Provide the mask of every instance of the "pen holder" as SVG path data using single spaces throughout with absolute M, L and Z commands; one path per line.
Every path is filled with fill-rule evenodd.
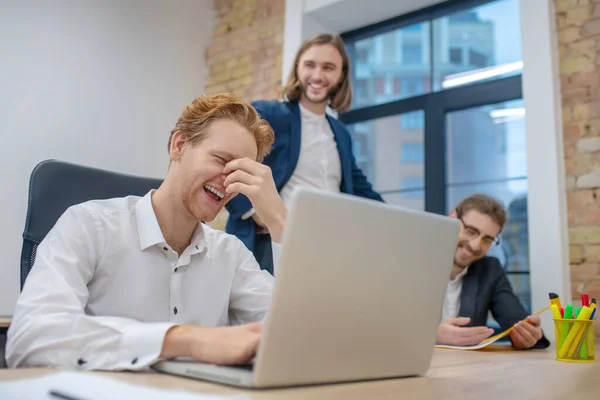
M 555 327 L 556 351 L 556 360 L 570 362 L 594 362 L 595 358 L 594 337 L 593 320 L 559 319 L 553 319 Z

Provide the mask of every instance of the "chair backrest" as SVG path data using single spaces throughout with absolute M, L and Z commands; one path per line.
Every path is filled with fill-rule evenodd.
M 20 266 L 21 276 L 21 290 L 35 259 L 37 247 L 54 225 L 58 219 L 70 206 L 91 200 L 106 199 L 131 195 L 143 196 L 151 190 L 159 187 L 163 180 L 158 179 L 135 176 L 54 160 L 46 160 L 38 164 L 33 170 L 30 178 L 29 195 Z

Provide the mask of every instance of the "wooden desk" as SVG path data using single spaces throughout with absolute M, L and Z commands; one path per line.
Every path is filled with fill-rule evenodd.
M 600 363 L 577 364 L 554 361 L 554 349 L 539 351 L 514 351 L 503 348 L 494 348 L 489 350 L 473 352 L 440 349 L 436 349 L 430 370 L 425 377 L 388 380 L 358 383 L 328 385 L 298 388 L 259 390 L 243 390 L 201 381 L 151 372 L 146 373 L 124 372 L 117 373 L 93 372 L 133 383 L 169 389 L 179 389 L 210 394 L 243 394 L 252 400 L 275 399 L 365 399 L 369 398 L 386 399 L 482 399 L 489 400 L 513 398 L 518 399 L 588 399 L 597 398 L 600 388 Z M 34 377 L 55 372 L 49 369 L 21 369 L 17 370 L 0 370 L 0 380 L 7 380 Z
M 8 328 L 10 325 L 12 318 L 10 317 L 4 317 L 0 316 L 0 328 Z

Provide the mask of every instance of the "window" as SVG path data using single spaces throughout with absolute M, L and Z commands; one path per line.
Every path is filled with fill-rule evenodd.
M 471 66 L 474 66 L 482 68 L 486 67 L 488 65 L 487 61 L 488 57 L 481 53 L 470 49 L 469 52 L 469 62 Z
M 404 131 L 400 129 L 398 121 L 408 117 L 415 121 L 421 120 L 420 125 L 426 114 L 421 110 L 411 112 L 347 125 L 352 137 L 354 153 L 357 163 L 374 188 L 388 203 L 420 210 L 424 210 L 424 151 L 423 146 L 424 134 L 423 130 Z M 409 180 L 416 177 L 419 181 Z
M 365 135 L 359 146 L 362 156 L 356 161 L 364 170 L 374 187 L 389 203 L 446 215 L 460 200 L 476 192 L 487 193 L 499 199 L 509 211 L 509 219 L 503 232 L 501 244 L 491 249 L 489 253 L 499 259 L 517 295 L 526 309 L 530 311 L 529 258 L 527 236 L 527 163 L 523 117 L 525 110 L 522 100 L 521 73 L 522 69 L 519 0 L 456 0 L 435 5 L 406 17 L 401 16 L 374 26 L 372 32 L 366 27 L 342 35 L 349 48 L 373 47 L 376 39 L 388 35 L 386 41 L 388 47 L 395 43 L 398 55 L 381 59 L 382 63 L 357 65 L 351 73 L 368 83 L 371 93 L 358 88 L 351 110 L 340 115 L 355 137 Z
M 402 162 L 407 163 L 424 163 L 424 148 L 423 143 L 417 143 L 405 142 L 407 143 L 402 143 L 401 148 L 401 158 Z
M 398 77 L 394 77 L 393 82 L 393 93 L 396 95 L 401 93 L 402 91 L 402 79 Z
M 449 51 L 449 59 L 451 64 L 458 65 L 462 65 L 463 61 L 462 50 L 461 48 L 450 48 Z
M 357 77 L 374 80 L 384 71 L 392 74 L 390 81 L 408 76 L 415 76 L 415 71 L 427 82 L 431 81 L 432 85 L 421 85 L 419 95 L 488 80 L 500 79 L 521 74 L 522 68 L 519 0 L 481 0 L 482 5 L 461 10 L 459 5 L 445 6 L 449 10 L 447 15 L 439 11 L 428 13 L 425 9 L 424 16 L 431 16 L 420 23 L 403 26 L 399 23 L 390 22 L 388 31 L 382 28 L 385 22 L 378 24 L 376 34 L 369 36 L 361 29 L 354 39 L 352 32 L 343 35 L 347 45 L 355 50 L 356 66 L 351 72 Z M 391 90 L 385 95 L 377 93 L 355 96 L 353 108 L 381 104 L 415 95 Z M 367 54 L 375 53 L 377 42 L 380 53 L 377 62 L 366 62 L 369 58 Z M 444 7 L 443 3 L 437 9 Z
M 424 177 L 406 177 L 402 178 L 400 186 L 403 196 L 410 199 L 414 198 L 418 198 L 422 197 L 422 192 L 424 188 Z
M 413 189 L 422 189 L 424 186 L 424 181 L 423 177 L 404 177 L 406 178 L 402 178 L 401 182 L 400 189 L 404 190 Z
M 385 82 L 383 77 L 377 77 L 375 81 L 375 93 L 378 95 L 383 95 L 385 92 Z
M 493 181 L 512 181 L 526 178 L 527 174 L 524 116 L 524 105 L 522 100 L 515 100 L 496 104 L 466 109 L 449 113 L 446 118 L 446 181 L 449 187 L 462 186 L 473 183 Z
M 530 305 L 527 212 L 527 178 L 526 147 L 523 100 L 517 100 L 508 102 L 473 108 L 448 113 L 446 119 L 446 189 L 447 209 L 452 209 L 464 198 L 475 193 L 485 193 L 498 199 L 508 211 L 508 220 L 502 234 L 500 246 L 491 249 L 489 253 L 501 261 L 517 295 L 528 310 Z
M 355 89 L 356 93 L 354 94 L 357 96 L 366 96 L 368 92 L 368 87 L 369 81 L 365 79 L 358 79 L 356 80 Z
M 424 130 L 424 117 L 422 113 L 417 112 L 415 113 L 409 113 L 405 114 L 400 117 L 401 127 L 402 130 Z
M 402 45 L 402 60 L 403 64 L 407 65 L 412 64 L 420 64 L 422 61 L 422 45 L 417 45 L 410 44 L 408 45 Z
M 413 24 L 415 25 L 411 25 L 404 28 L 402 29 L 406 32 L 421 32 L 423 27 L 423 24 Z
M 449 54 L 436 51 L 434 55 L 433 65 L 434 71 L 434 91 L 483 81 L 521 74 L 522 70 L 519 0 L 499 0 L 485 3 L 481 6 L 452 13 L 447 16 L 436 18 L 433 22 L 435 35 L 434 42 L 447 43 L 450 47 Z M 459 55 L 458 49 L 466 49 L 468 60 L 463 59 L 464 55 Z M 483 68 L 491 68 L 484 73 Z M 438 46 L 442 51 L 444 46 Z
M 397 54 L 397 43 L 396 36 L 395 32 L 390 32 L 381 36 L 381 40 L 382 58 L 383 63 L 387 65 L 392 64 L 396 62 Z
M 417 95 L 423 93 L 423 87 L 424 79 L 421 77 L 405 77 L 400 79 L 400 86 L 403 97 L 409 97 Z
M 369 62 L 370 56 L 370 50 L 369 48 L 363 47 L 356 50 L 357 58 L 357 62 L 365 63 Z
M 424 57 L 430 49 L 426 43 L 429 37 L 430 25 L 429 21 L 391 30 L 382 33 L 353 40 L 346 39 L 345 42 L 350 54 L 355 54 L 355 58 L 352 63 L 353 82 L 359 79 L 367 80 L 374 89 L 372 92 L 364 91 L 357 92 L 353 98 L 353 108 L 380 104 L 418 94 L 423 94 L 430 87 L 422 85 L 417 89 L 421 91 L 417 93 L 404 94 L 398 81 L 403 79 L 407 76 L 411 76 L 410 71 L 416 68 L 420 77 L 430 81 L 431 69 L 424 61 Z M 385 90 L 385 83 L 379 81 L 384 73 L 390 86 L 389 90 Z

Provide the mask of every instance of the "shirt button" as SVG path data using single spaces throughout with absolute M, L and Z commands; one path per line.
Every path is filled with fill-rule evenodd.
M 174 314 L 177 314 L 178 312 L 177 307 L 174 307 Z
M 164 252 L 165 251 L 168 251 L 168 248 L 167 247 L 163 247 Z
M 195 246 L 197 250 L 199 249 L 198 245 Z
M 137 356 L 136 358 L 134 358 L 131 362 L 131 364 L 136 364 L 138 360 Z
M 87 363 L 87 361 L 81 358 L 77 360 L 77 362 L 79 366 L 83 365 Z
M 175 267 L 174 272 L 177 272 L 178 270 L 178 268 L 176 268 Z

